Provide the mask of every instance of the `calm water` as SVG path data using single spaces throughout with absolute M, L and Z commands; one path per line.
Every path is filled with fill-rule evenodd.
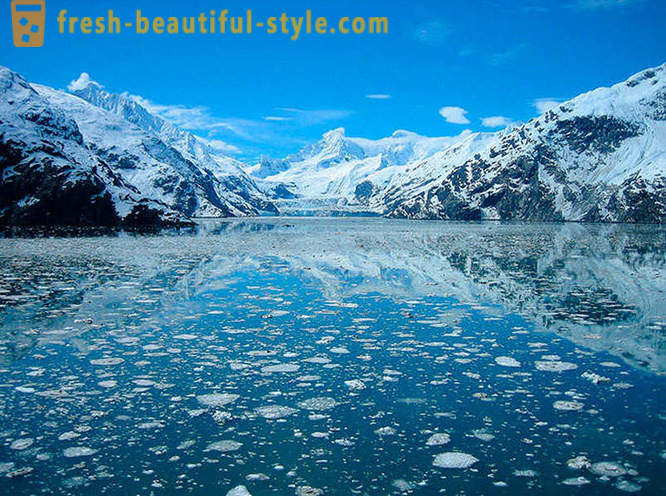
M 197 230 L 154 234 L 68 232 L 58 237 L 7 237 L 0 242 L 0 494 L 193 494 L 233 496 L 251 495 L 529 494 L 663 494 L 666 489 L 666 230 L 652 226 L 614 226 L 425 223 L 366 219 L 263 219 L 204 222 Z

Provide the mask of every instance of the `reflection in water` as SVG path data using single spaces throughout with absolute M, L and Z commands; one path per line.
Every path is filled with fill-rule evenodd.
M 252 495 L 297 494 L 514 494 L 530 490 L 551 494 L 570 494 L 572 486 L 585 486 L 586 493 L 632 492 L 659 493 L 665 489 L 664 333 L 666 322 L 664 263 L 666 230 L 652 226 L 414 222 L 377 219 L 282 219 L 204 221 L 194 230 L 146 233 L 106 232 L 51 233 L 44 238 L 10 237 L 0 240 L 0 407 L 5 414 L 0 447 L 0 493 L 17 494 L 157 494 L 163 493 L 224 494 L 242 484 Z
M 651 226 L 556 224 L 552 225 L 425 223 L 376 220 L 255 219 L 227 221 L 205 221 L 194 231 L 162 236 L 116 233 L 114 237 L 27 239 L 4 239 L 0 288 L 0 306 L 9 314 L 3 330 L 13 335 L 3 343 L 15 354 L 52 326 L 71 327 L 73 335 L 84 336 L 85 326 L 72 324 L 73 311 L 94 320 L 106 313 L 99 309 L 114 300 L 118 304 L 139 298 L 154 285 L 152 297 L 160 295 L 159 305 L 169 305 L 218 283 L 235 271 L 258 267 L 267 256 L 286 265 L 295 276 L 314 284 L 328 297 L 342 299 L 375 292 L 398 298 L 435 296 L 453 298 L 464 304 L 497 304 L 500 312 L 521 313 L 540 329 L 553 331 L 583 346 L 612 353 L 633 365 L 659 373 L 666 371 L 664 356 L 666 320 L 666 279 L 662 276 L 666 254 L 666 229 Z

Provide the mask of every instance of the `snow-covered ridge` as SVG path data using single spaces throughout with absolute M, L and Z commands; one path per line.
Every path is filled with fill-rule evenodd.
M 94 225 L 181 224 L 190 222 L 183 215 L 156 199 L 146 196 L 116 173 L 87 146 L 76 122 L 60 108 L 54 106 L 19 75 L 0 66 L 0 224 L 59 224 Z
M 639 73 L 620 83 L 585 93 L 524 124 L 493 133 L 464 132 L 455 137 L 429 138 L 405 131 L 396 131 L 392 136 L 377 140 L 348 137 L 342 128 L 326 132 L 321 140 L 284 159 L 262 159 L 260 163 L 245 169 L 255 176 L 263 188 L 278 201 L 285 212 L 311 211 L 319 205 L 323 212 L 365 212 L 395 217 L 445 219 L 502 219 L 622 222 L 664 222 L 666 215 L 666 64 Z
M 516 128 L 495 134 L 483 146 L 457 156 L 447 150 L 395 177 L 389 185 L 373 199 L 374 205 L 389 216 L 417 218 L 559 220 L 617 222 L 664 222 L 666 218 L 666 64 L 643 72 L 609 88 L 600 88 L 577 97 Z
M 2 170 L 0 222 L 23 224 L 60 224 L 175 223 L 188 222 L 187 217 L 256 215 L 265 211 L 276 213 L 275 207 L 240 168 L 234 159 L 216 154 L 195 136 L 172 125 L 151 113 L 128 96 L 110 94 L 85 74 L 69 86 L 71 93 L 28 82 L 8 69 L 0 67 L 0 164 Z M 143 213 L 137 218 L 139 205 Z

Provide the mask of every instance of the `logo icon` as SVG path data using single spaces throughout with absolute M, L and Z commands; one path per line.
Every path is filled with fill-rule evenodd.
M 11 7 L 13 34 L 13 39 L 15 47 L 41 47 L 44 41 L 45 19 L 45 0 L 12 0 Z

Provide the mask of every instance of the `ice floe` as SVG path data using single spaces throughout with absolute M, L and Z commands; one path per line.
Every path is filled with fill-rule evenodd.
M 243 443 L 231 440 L 222 440 L 211 443 L 206 447 L 205 451 L 209 451 L 228 452 L 235 451 L 241 448 L 242 444 Z
M 81 446 L 76 447 L 70 447 L 63 450 L 63 455 L 67 458 L 87 457 L 97 453 L 98 450 L 87 447 Z
M 511 367 L 516 368 L 521 367 L 521 363 L 515 359 L 511 357 L 505 356 L 499 356 L 495 358 L 495 361 L 498 365 L 506 367 Z
M 255 412 L 261 416 L 267 419 L 274 419 L 283 418 L 294 414 L 298 412 L 297 409 L 285 406 L 277 405 L 268 405 L 266 406 L 262 406 L 255 409 Z
M 435 456 L 433 463 L 433 465 L 440 468 L 461 469 L 469 468 L 479 461 L 477 458 L 469 454 L 461 452 L 445 452 Z

